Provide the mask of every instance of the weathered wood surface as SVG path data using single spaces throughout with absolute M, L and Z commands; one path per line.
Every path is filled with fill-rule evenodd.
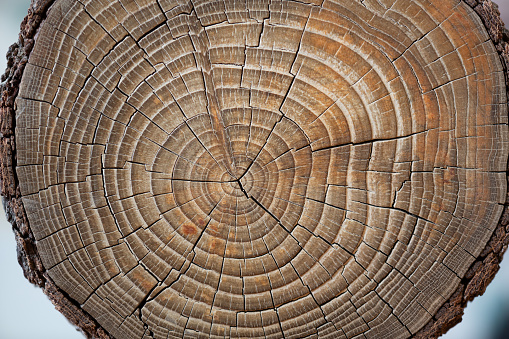
M 496 272 L 507 243 L 507 46 L 502 23 L 491 1 L 263 1 L 81 1 L 35 1 L 22 28 L 22 40 L 12 49 L 2 94 L 2 189 L 17 237 L 20 261 L 29 280 L 43 287 L 59 309 L 89 336 L 127 338 L 236 337 L 285 338 L 400 338 L 437 336 L 459 321 L 466 302 L 482 292 Z

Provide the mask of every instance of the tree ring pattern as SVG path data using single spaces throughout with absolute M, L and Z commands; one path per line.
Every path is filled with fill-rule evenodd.
M 458 1 L 272 1 L 58 1 L 52 5 L 29 59 L 17 101 L 16 133 L 18 174 L 25 207 L 41 258 L 51 278 L 114 336 L 119 338 L 244 337 L 314 337 L 349 338 L 361 335 L 376 338 L 411 337 L 431 319 L 456 288 L 492 234 L 501 215 L 506 193 L 507 133 L 507 102 L 503 69 L 495 49 L 479 18 L 465 3 Z

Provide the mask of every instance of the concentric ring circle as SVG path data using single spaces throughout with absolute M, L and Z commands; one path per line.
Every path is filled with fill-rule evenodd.
M 41 258 L 51 278 L 116 338 L 247 337 L 272 338 L 406 338 L 420 330 L 452 294 L 489 239 L 501 215 L 506 193 L 507 133 L 507 102 L 504 73 L 497 53 L 478 16 L 462 1 L 312 1 L 56 0 L 43 23 L 22 82 L 17 102 L 17 168 L 23 199 Z

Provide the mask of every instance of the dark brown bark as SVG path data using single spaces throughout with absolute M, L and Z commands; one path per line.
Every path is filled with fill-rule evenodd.
M 39 28 L 45 18 L 46 12 L 54 0 L 33 0 L 27 15 L 20 26 L 21 30 L 18 42 L 10 47 L 7 55 L 8 61 L 8 67 L 2 78 L 0 112 L 0 172 L 3 203 L 8 221 L 12 223 L 17 245 L 17 253 L 18 261 L 26 278 L 32 283 L 42 288 L 44 292 L 55 306 L 71 323 L 82 331 L 87 338 L 95 338 L 106 339 L 110 337 L 107 333 L 93 318 L 80 308 L 77 302 L 68 297 L 68 295 L 55 285 L 51 278 L 47 275 L 37 252 L 33 235 L 30 229 L 21 198 L 21 194 L 15 169 L 16 165 L 16 150 L 14 133 L 15 129 L 15 101 L 18 94 L 19 85 Z

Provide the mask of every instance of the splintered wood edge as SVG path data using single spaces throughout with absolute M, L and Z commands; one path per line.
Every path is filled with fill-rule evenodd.
M 40 258 L 21 198 L 21 193 L 16 173 L 15 116 L 15 101 L 21 79 L 39 29 L 49 8 L 55 0 L 33 0 L 27 14 L 22 23 L 18 42 L 12 45 L 7 53 L 8 65 L 6 73 L 2 76 L 0 110 L 0 183 L 4 206 L 8 220 L 12 223 L 17 245 L 18 261 L 22 268 L 25 276 L 30 282 L 42 288 L 55 306 L 70 322 L 80 329 L 89 338 L 112 338 L 88 313 L 81 309 L 80 305 L 54 283 L 47 273 Z M 504 253 L 509 243 L 509 195 L 507 195 L 502 215 L 494 232 L 483 251 L 469 269 L 456 290 L 432 318 L 413 338 L 437 338 L 462 320 L 463 311 L 467 303 L 483 293 L 498 271 Z M 462 0 L 473 8 L 483 21 L 500 57 L 506 80 L 506 89 L 509 97 L 509 32 L 504 26 L 497 5 L 490 0 Z

